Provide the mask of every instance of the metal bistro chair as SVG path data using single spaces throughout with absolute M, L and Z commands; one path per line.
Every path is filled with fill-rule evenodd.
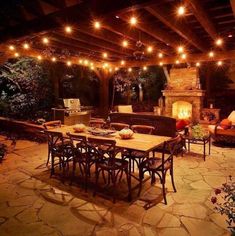
M 125 128 L 129 128 L 129 125 L 124 123 L 110 123 L 110 129 L 112 129 L 118 131 L 119 131 Z
M 72 154 L 70 142 L 67 142 L 62 133 L 49 130 L 46 130 L 44 131 L 47 136 L 48 140 L 48 146 L 50 150 L 51 156 L 51 176 L 54 175 L 55 171 L 55 159 L 58 158 L 59 160 L 59 165 L 60 169 L 63 168 L 63 178 L 65 175 L 65 167 L 69 168 L 69 163 L 67 163 L 71 160 Z
M 90 170 L 93 164 L 95 164 L 95 158 L 93 155 L 89 155 L 88 152 L 87 140 L 85 136 L 81 136 L 81 135 L 67 133 L 68 137 L 70 138 L 73 154 L 73 168 L 72 172 L 71 185 L 73 181 L 75 175 L 76 167 L 78 164 L 81 173 L 84 178 L 85 191 L 86 190 L 87 190 L 88 179 L 90 176 Z
M 144 177 L 144 172 L 149 172 L 151 177 L 151 184 L 154 184 L 156 179 L 155 180 L 155 175 L 156 173 L 159 177 L 162 185 L 162 191 L 165 204 L 167 204 L 166 193 L 165 184 L 166 174 L 169 169 L 170 172 L 172 185 L 174 190 L 174 192 L 176 192 L 175 183 L 174 185 L 173 168 L 173 159 L 174 155 L 176 155 L 178 147 L 181 146 L 181 138 L 182 137 L 178 136 L 174 138 L 173 138 L 168 141 L 165 141 L 163 146 L 165 151 L 162 152 L 161 158 L 153 157 L 154 158 L 149 158 L 142 162 L 139 167 L 139 174 L 140 184 L 139 191 L 138 195 L 140 195 L 142 189 L 142 185 Z
M 116 198 L 116 186 L 119 174 L 120 174 L 125 171 L 127 181 L 128 189 L 128 195 L 129 199 L 131 196 L 130 181 L 130 177 L 128 171 L 128 162 L 124 160 L 115 158 L 116 152 L 116 142 L 115 140 L 111 140 L 94 138 L 88 138 L 88 149 L 89 155 L 94 156 L 95 156 L 96 160 L 96 169 L 95 174 L 96 172 L 96 177 L 94 195 L 95 196 L 97 191 L 99 176 L 100 176 L 100 172 L 102 172 L 105 183 L 106 183 L 105 176 L 105 172 L 107 173 L 108 181 L 108 185 L 110 182 L 110 178 L 113 186 L 113 201 L 115 204 Z M 100 146 L 105 146 L 107 147 L 104 152 L 104 149 L 99 149 Z
M 61 127 L 61 122 L 60 120 L 57 120 L 53 121 L 45 122 L 43 125 L 46 131 L 47 130 L 51 130 L 58 127 Z M 51 152 L 49 144 L 48 147 L 48 156 L 46 165 L 48 165 L 50 160 Z
M 147 157 L 145 152 L 137 151 L 132 151 L 130 152 L 124 152 L 122 156 L 124 160 L 125 159 L 129 159 L 130 162 L 132 162 L 132 172 L 134 172 L 134 165 L 136 162 L 138 168 L 140 164 L 140 163 Z M 132 125 L 131 128 L 135 133 L 149 134 L 153 134 L 152 133 L 155 128 L 156 127 L 144 125 Z
M 104 119 L 97 118 L 96 120 L 96 118 L 92 118 L 89 123 L 89 126 L 95 128 L 103 128 L 104 127 L 106 123 Z

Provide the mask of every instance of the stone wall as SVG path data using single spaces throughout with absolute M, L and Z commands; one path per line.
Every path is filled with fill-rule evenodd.
M 191 67 L 189 68 L 183 68 L 171 69 L 167 87 L 168 89 L 179 90 L 187 90 L 196 89 L 198 85 L 199 81 L 198 77 L 198 68 L 196 67 Z

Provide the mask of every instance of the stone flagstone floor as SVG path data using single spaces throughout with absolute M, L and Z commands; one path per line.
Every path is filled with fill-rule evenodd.
M 156 235 L 161 236 L 221 236 L 230 235 L 226 225 L 224 217 L 213 211 L 213 204 L 209 201 L 215 188 L 220 187 L 226 180 L 228 176 L 235 173 L 235 149 L 229 148 L 221 148 L 213 146 L 211 154 L 204 163 L 202 156 L 194 154 L 202 152 L 200 146 L 192 146 L 192 153 L 175 158 L 175 181 L 178 193 L 173 192 L 169 179 L 167 179 L 168 194 L 167 192 L 168 205 L 162 204 L 161 191 L 159 183 L 151 188 L 149 182 L 144 183 L 146 187 L 139 199 L 135 197 L 132 204 L 119 199 L 115 205 L 111 200 L 100 196 L 92 197 L 91 189 L 87 193 L 76 185 L 70 186 L 67 182 L 63 184 L 56 178 L 49 179 L 49 173 L 45 165 L 47 154 L 47 145 L 23 140 L 18 140 L 15 148 L 10 151 L 6 158 L 0 165 L 0 236 L 7 236 L 89 236 L 123 236 L 152 236 Z M 156 204 L 146 211 L 144 207 L 148 199 L 158 199 Z M 0 142 L 6 143 L 11 149 L 10 142 L 6 140 L 4 136 L 0 136 Z M 38 178 L 43 172 L 44 178 Z

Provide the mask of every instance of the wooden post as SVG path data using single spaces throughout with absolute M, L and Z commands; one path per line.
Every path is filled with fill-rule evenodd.
M 100 81 L 99 94 L 99 112 L 103 117 L 107 117 L 107 116 L 109 112 L 109 82 L 111 78 L 114 73 L 104 69 L 95 69 L 94 71 L 98 77 Z

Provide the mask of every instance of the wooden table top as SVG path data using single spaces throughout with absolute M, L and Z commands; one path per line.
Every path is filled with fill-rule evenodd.
M 116 141 L 116 146 L 122 148 L 130 149 L 135 150 L 147 152 L 151 151 L 160 145 L 165 141 L 169 140 L 170 138 L 171 137 L 153 135 L 143 134 L 134 133 L 131 139 L 121 139 L 117 131 L 113 134 L 105 137 L 92 135 L 87 131 L 78 133 L 74 133 L 73 126 L 61 126 L 63 127 L 53 129 L 53 131 L 60 132 L 66 135 L 67 132 L 70 132 L 71 134 L 75 134 L 88 137 L 94 137 L 104 139 L 112 139 Z

